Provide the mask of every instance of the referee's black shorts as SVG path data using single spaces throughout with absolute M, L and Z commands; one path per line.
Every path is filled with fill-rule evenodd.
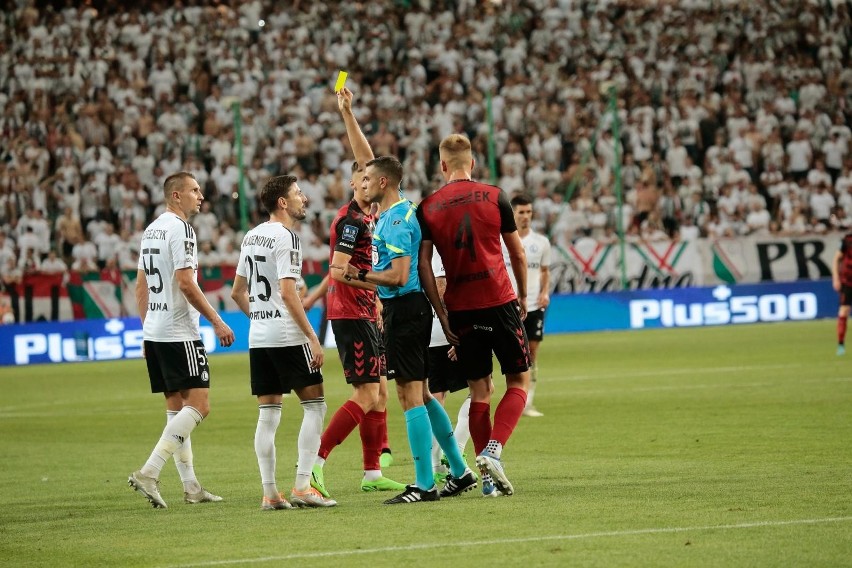
M 388 379 L 425 380 L 427 376 L 427 351 L 431 336 L 432 314 L 431 306 L 422 292 L 415 292 L 394 298 L 382 298 L 383 336 L 386 353 Z

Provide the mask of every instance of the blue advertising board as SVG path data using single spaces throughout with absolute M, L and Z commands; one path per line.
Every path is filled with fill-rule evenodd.
M 835 317 L 838 305 L 838 297 L 829 280 L 773 283 L 695 288 L 684 288 L 579 294 L 562 294 L 554 296 L 546 315 L 545 330 L 550 333 L 719 325 L 806 320 Z M 142 338 L 141 323 L 137 317 L 105 320 L 85 320 L 0 326 L 0 365 L 19 365 L 81 361 L 141 358 Z M 248 351 L 249 320 L 241 312 L 222 314 L 223 319 L 235 331 L 236 341 L 230 348 L 220 348 L 210 325 L 202 319 L 201 335 L 208 353 Z M 321 313 L 316 307 L 307 314 L 315 329 L 319 329 Z M 324 345 L 333 347 L 333 338 L 329 334 Z
M 588 331 L 700 326 L 807 320 L 837 316 L 838 297 L 829 280 L 780 283 L 770 283 L 707 287 L 637 290 L 605 293 L 567 294 L 554 296 L 546 314 L 545 333 L 582 332 Z

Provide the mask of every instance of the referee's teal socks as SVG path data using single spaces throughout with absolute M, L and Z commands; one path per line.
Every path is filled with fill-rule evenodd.
M 430 423 L 429 414 L 425 406 L 417 406 L 404 412 L 409 443 L 414 461 L 416 478 L 415 483 L 420 489 L 428 490 L 434 487 L 431 458 L 432 428 Z
M 450 473 L 457 478 L 461 477 L 464 473 L 467 467 L 455 439 L 451 422 L 444 408 L 437 399 L 433 398 L 425 404 L 433 433 L 441 448 L 449 461 L 450 469 Z

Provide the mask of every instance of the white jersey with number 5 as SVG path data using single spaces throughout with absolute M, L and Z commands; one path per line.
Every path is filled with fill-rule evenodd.
M 551 261 L 551 246 L 549 240 L 543 235 L 531 231 L 524 237 L 520 239 L 525 251 L 527 263 L 527 311 L 534 311 L 540 309 L 538 299 L 541 287 L 541 267 L 549 268 Z M 517 286 L 506 245 L 501 241 L 502 250 L 505 264 L 514 289 L 517 294 Z
M 250 319 L 249 348 L 280 347 L 303 345 L 309 341 L 287 310 L 280 293 L 280 279 L 288 278 L 300 281 L 302 266 L 302 255 L 298 236 L 277 222 L 268 221 L 249 231 L 243 239 L 237 274 L 247 279 L 250 307 Z
M 193 272 L 193 277 L 197 282 L 197 251 L 195 234 L 191 225 L 172 212 L 165 212 L 149 225 L 142 237 L 138 269 L 144 271 L 148 288 L 148 307 L 143 326 L 143 336 L 145 340 L 157 342 L 173 342 L 194 341 L 200 339 L 199 320 L 200 314 L 187 300 L 179 288 L 176 276 L 176 270 L 190 268 Z

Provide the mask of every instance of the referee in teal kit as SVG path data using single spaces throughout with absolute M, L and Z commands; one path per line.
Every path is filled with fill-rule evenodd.
M 382 303 L 383 333 L 386 351 L 388 380 L 396 380 L 398 397 L 404 411 L 409 442 L 415 464 L 416 481 L 397 496 L 388 500 L 384 504 L 414 503 L 458 495 L 476 486 L 476 477 L 464 462 L 454 437 L 450 420 L 440 403 L 430 395 L 427 383 L 427 354 L 431 333 L 432 309 L 421 288 L 418 272 L 418 261 L 421 232 L 415 212 L 417 206 L 400 196 L 399 188 L 402 177 L 402 165 L 395 157 L 383 156 L 367 162 L 362 186 L 369 202 L 379 204 L 381 213 L 373 235 L 373 270 L 357 269 L 351 265 L 330 267 L 344 271 L 344 278 L 371 282 L 377 285 L 378 296 Z M 445 486 L 439 494 L 432 475 L 431 448 L 433 433 L 450 462 L 450 473 Z

